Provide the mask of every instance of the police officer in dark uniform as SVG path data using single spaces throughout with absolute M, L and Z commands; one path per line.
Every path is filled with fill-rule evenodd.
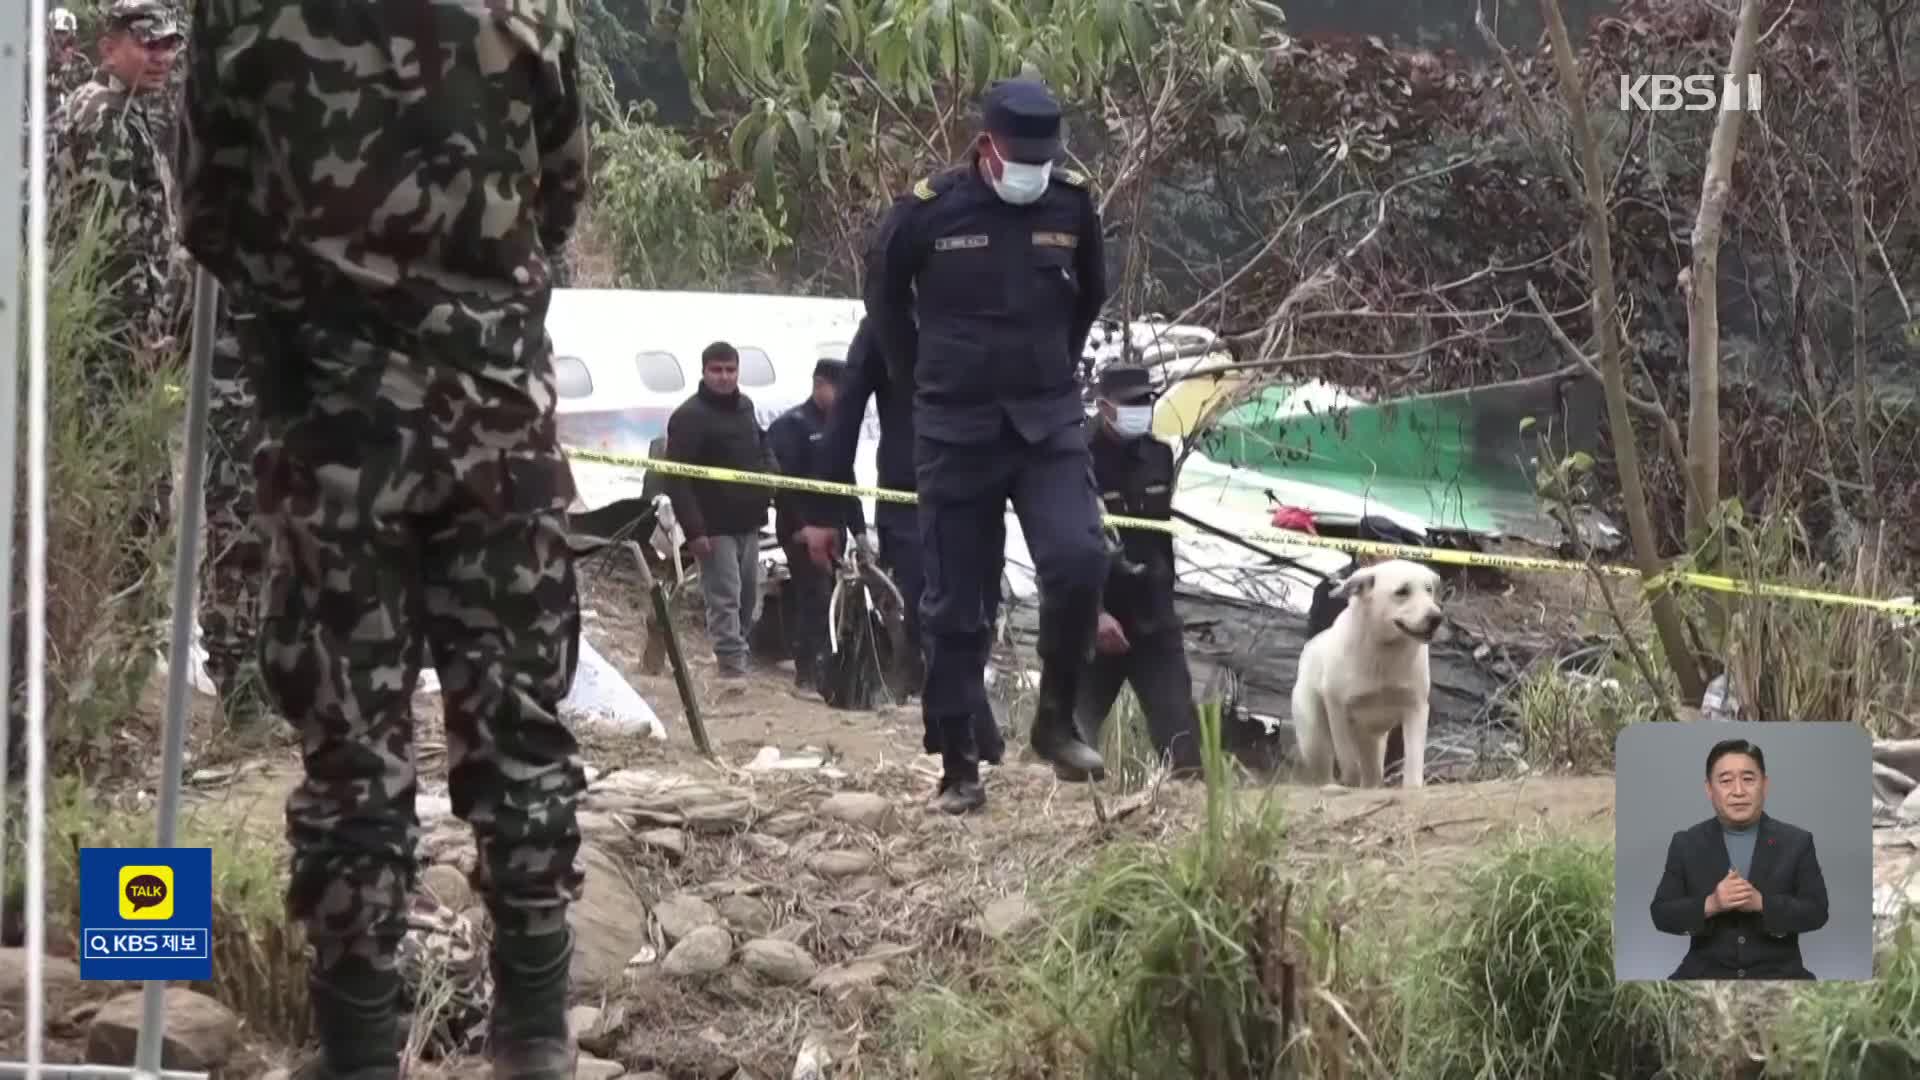
M 875 401 L 879 430 L 876 467 L 879 488 L 912 492 L 917 487 L 913 464 L 913 403 L 911 394 L 896 392 L 871 329 L 871 320 L 863 318 L 849 348 L 846 371 L 819 446 L 819 464 L 824 480 L 852 485 L 855 481 L 854 463 L 869 399 Z M 918 607 L 925 586 L 917 513 L 913 505 L 877 500 L 873 522 L 879 537 L 878 561 L 886 569 L 906 604 L 905 621 L 910 647 L 925 654 Z M 830 568 L 843 530 L 862 537 L 867 527 L 864 509 L 856 497 L 821 499 L 807 506 L 821 513 L 801 531 L 815 564 Z M 981 760 L 998 765 L 1004 753 L 1004 741 L 990 708 L 973 716 L 975 747 Z M 993 610 L 999 607 L 1003 558 L 982 559 Z M 941 753 L 942 741 L 938 726 L 927 724 L 923 744 L 927 753 Z M 1004 537 L 997 552 L 1004 554 Z
M 821 686 L 828 646 L 828 610 L 832 585 L 830 569 L 819 568 L 808 556 L 802 531 L 808 520 L 821 514 L 808 508 L 823 499 L 821 495 L 782 488 L 775 495 L 775 527 L 789 570 L 789 588 L 786 599 L 794 605 L 789 624 L 794 629 L 792 645 L 796 689 L 813 690 Z M 840 360 L 822 359 L 815 364 L 811 397 L 777 417 L 768 429 L 768 445 L 782 473 L 796 478 L 821 479 L 819 446 L 846 364 Z
M 1096 633 L 1095 658 L 1081 689 L 1077 717 L 1087 741 L 1095 743 L 1124 681 L 1131 685 L 1144 713 L 1155 752 L 1179 774 L 1190 774 L 1200 767 L 1191 677 L 1184 646 L 1183 626 L 1174 606 L 1176 573 L 1172 536 L 1166 532 L 1121 528 L 1121 546 L 1110 567 Z M 1176 465 L 1172 448 L 1151 434 L 1154 394 L 1148 370 L 1124 365 L 1103 371 L 1097 384 L 1097 412 L 1091 442 L 1095 476 L 1107 514 L 1170 521 Z M 1065 780 L 1077 778 L 1055 766 Z
M 930 652 L 924 706 L 927 724 L 940 728 L 944 771 L 936 807 L 963 814 L 984 804 L 971 719 L 987 707 L 984 668 L 989 655 L 993 605 L 984 564 L 1002 557 L 1005 507 L 1011 499 L 1035 564 L 1041 594 L 1039 644 L 1043 675 L 1030 740 L 1039 757 L 1077 774 L 1100 778 L 1105 763 L 1079 736 L 1072 714 L 1092 642 L 1107 565 L 1078 377 L 1087 336 L 1106 298 L 1101 222 L 1084 175 L 1054 164 L 1061 155 L 1061 108 L 1042 83 L 1014 79 L 993 86 L 983 102 L 983 128 L 964 163 L 920 182 L 894 202 L 876 240 L 867 279 L 866 306 L 895 385 L 915 388 L 915 461 L 925 579 L 922 613 Z

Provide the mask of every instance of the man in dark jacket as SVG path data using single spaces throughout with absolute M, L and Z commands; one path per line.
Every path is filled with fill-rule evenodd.
M 721 679 L 743 678 L 747 670 L 747 636 L 753 624 L 760 590 L 759 543 L 773 493 L 763 486 L 675 478 L 667 485 L 676 517 L 699 564 L 708 631 Z M 703 350 L 701 381 L 695 393 L 669 417 L 665 458 L 671 461 L 745 471 L 771 473 L 779 472 L 749 398 L 738 390 L 739 358 L 736 348 L 721 340 Z
M 913 401 L 911 392 L 899 392 L 891 385 L 888 366 L 867 319 L 863 319 L 850 346 L 846 371 L 822 439 L 818 462 L 823 478 L 838 483 L 855 484 L 854 463 L 869 398 L 875 403 L 879 429 L 876 463 L 878 486 L 886 490 L 915 491 Z M 904 599 L 907 635 L 913 649 L 923 650 L 919 607 L 924 584 L 917 510 L 912 504 L 876 501 L 874 524 L 879 536 L 879 559 Z M 807 506 L 820 516 L 809 519 L 804 537 L 815 565 L 830 568 L 841 533 L 849 529 L 856 537 L 866 532 L 867 520 L 858 498 L 826 498 Z M 989 708 L 974 715 L 974 742 L 981 761 L 997 765 L 1004 755 L 1004 739 Z M 984 586 L 997 612 L 1002 559 L 987 560 L 993 578 Z M 923 742 L 926 753 L 942 753 L 939 726 L 927 724 Z M 981 541 L 1003 554 L 1005 539 L 984 536 Z
M 1085 740 L 1095 746 L 1123 683 L 1134 687 L 1156 753 L 1180 775 L 1190 775 L 1200 767 L 1190 669 L 1184 647 L 1183 625 L 1175 607 L 1176 572 L 1172 536 L 1165 532 L 1122 528 L 1121 545 L 1108 574 L 1098 618 L 1094 660 L 1081 687 L 1075 714 Z M 1154 393 L 1147 369 L 1124 365 L 1103 370 L 1096 388 L 1098 413 L 1090 442 L 1096 482 L 1107 514 L 1170 521 L 1175 475 L 1174 450 L 1151 433 Z M 1086 780 L 1084 775 L 1056 765 L 1055 773 L 1070 781 Z
M 1716 816 L 1673 834 L 1664 873 L 1650 906 L 1651 920 L 1661 932 L 1690 936 L 1688 952 L 1669 979 L 1678 980 L 1808 980 L 1816 977 L 1803 964 L 1798 935 L 1817 931 L 1828 922 L 1828 897 L 1811 834 L 1763 813 L 1768 784 L 1762 750 L 1745 739 L 1717 742 L 1707 757 L 1706 788 Z
M 803 531 L 809 520 L 821 517 L 820 511 L 809 512 L 809 505 L 822 501 L 823 496 L 784 489 L 775 495 L 776 534 L 783 548 L 790 576 L 787 600 L 795 606 L 792 618 L 795 684 L 798 689 L 814 689 L 823 685 L 821 677 L 828 648 L 828 608 L 832 585 L 831 569 L 817 566 L 809 556 Z M 815 365 L 811 398 L 782 414 L 768 429 L 768 442 L 782 473 L 787 476 L 824 479 L 819 460 L 820 443 L 846 363 L 824 358 Z

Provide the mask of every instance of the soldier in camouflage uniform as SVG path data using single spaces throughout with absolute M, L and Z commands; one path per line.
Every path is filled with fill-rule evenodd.
M 46 95 L 48 115 L 53 116 L 70 93 L 93 78 L 95 67 L 78 44 L 78 23 L 72 12 L 62 7 L 53 9 L 48 13 L 49 41 L 48 85 Z
M 86 362 L 84 406 L 94 415 L 104 415 L 115 407 L 129 352 L 136 363 L 164 367 L 178 363 L 176 339 L 184 327 L 187 280 L 184 261 L 176 257 L 173 172 L 155 137 L 153 105 L 173 66 L 183 35 L 160 0 L 117 0 L 108 11 L 100 44 L 100 64 L 95 76 L 71 93 L 62 112 L 52 191 L 56 230 L 76 229 L 86 215 L 101 213 L 102 239 L 108 252 L 100 277 L 109 291 L 105 306 L 123 321 L 112 328 L 115 344 L 97 350 Z M 142 498 L 111 583 L 115 593 L 127 589 L 148 567 L 147 544 L 167 527 L 172 499 L 172 469 L 163 454 L 141 492 Z
M 311 940 L 310 987 L 322 1054 L 301 1076 L 382 1080 L 397 1076 L 398 949 L 416 876 L 411 699 L 428 648 L 443 688 L 453 809 L 475 829 L 478 853 L 472 880 L 488 911 L 495 998 L 487 1035 L 495 1080 L 571 1078 L 576 1054 L 565 1016 L 573 937 L 566 914 L 584 882 L 575 810 L 585 779 L 574 737 L 556 713 L 576 668 L 580 610 L 564 517 L 575 487 L 557 438 L 551 345 L 543 325 L 552 287 L 544 252 L 564 245 L 586 188 L 586 151 L 571 0 L 415 0 L 251 0 L 246 4 L 195 4 L 179 147 L 184 238 L 251 319 L 239 327 L 263 428 L 254 463 L 257 522 L 271 547 L 260 625 L 262 678 L 274 703 L 303 736 L 306 775 L 286 807 L 293 860 L 287 900 Z

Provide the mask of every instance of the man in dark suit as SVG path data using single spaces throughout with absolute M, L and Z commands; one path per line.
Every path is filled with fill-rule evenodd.
M 1669 979 L 1747 980 L 1815 979 L 1802 962 L 1798 935 L 1819 930 L 1829 921 L 1827 893 L 1811 833 L 1764 814 L 1768 782 L 1762 750 L 1744 739 L 1717 742 L 1707 756 L 1706 788 L 1716 816 L 1673 835 L 1664 873 L 1650 906 L 1652 921 L 1661 932 L 1690 936 L 1689 951 Z

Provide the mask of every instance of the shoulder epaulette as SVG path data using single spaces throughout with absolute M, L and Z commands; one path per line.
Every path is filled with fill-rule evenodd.
M 1053 171 L 1052 175 L 1071 186 L 1084 189 L 1091 187 L 1092 181 L 1087 174 L 1075 169 L 1067 168 L 1062 168 Z
M 964 168 L 949 168 L 930 175 L 916 182 L 912 189 L 913 196 L 921 202 L 930 201 L 950 189 L 965 172 Z

